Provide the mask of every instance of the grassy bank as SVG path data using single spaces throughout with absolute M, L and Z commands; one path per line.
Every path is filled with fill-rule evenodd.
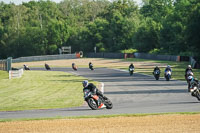
M 8 79 L 9 77 L 8 73 L 9 72 L 0 70 L 0 80 L 4 79 Z
M 82 86 L 81 82 L 85 79 L 83 77 L 75 76 L 71 74 L 63 72 L 47 71 L 25 71 L 22 77 L 20 78 L 13 79 L 9 80 L 7 76 L 9 76 L 7 74 L 1 71 L 0 74 L 0 111 L 6 111 L 23 110 L 38 109 L 61 108 L 79 106 L 83 103 L 83 97 Z

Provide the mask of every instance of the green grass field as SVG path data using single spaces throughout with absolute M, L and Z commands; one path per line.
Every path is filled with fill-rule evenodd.
M 8 77 L 8 73 L 6 72 L 0 71 L 0 111 L 6 111 L 23 110 L 40 109 L 57 108 L 61 108 L 79 106 L 84 103 L 83 102 L 82 82 L 84 79 L 83 77 L 75 76 L 71 74 L 65 72 L 45 71 L 25 71 L 22 77 L 9 80 Z

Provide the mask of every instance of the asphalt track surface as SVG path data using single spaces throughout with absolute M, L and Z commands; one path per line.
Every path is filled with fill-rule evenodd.
M 57 109 L 35 110 L 13 111 L 0 112 L 0 119 L 31 118 L 37 118 L 58 117 L 98 115 L 121 114 L 149 113 L 157 113 L 180 112 L 200 112 L 200 102 L 196 98 L 191 96 L 187 91 L 187 86 L 186 82 L 182 81 L 173 80 L 167 81 L 163 78 L 160 78 L 160 80 L 156 81 L 153 76 L 143 75 L 144 74 L 135 73 L 131 77 L 127 71 L 121 71 L 116 69 L 100 68 L 96 68 L 93 72 L 87 68 L 79 68 L 78 71 L 74 71 L 70 68 L 53 68 L 52 72 L 53 71 L 62 71 L 72 73 L 78 75 L 104 83 L 104 95 L 108 97 L 113 103 L 113 109 L 107 110 L 109 109 L 92 110 L 85 104 L 80 107 L 67 108 Z M 33 68 L 36 70 L 44 70 L 44 68 Z

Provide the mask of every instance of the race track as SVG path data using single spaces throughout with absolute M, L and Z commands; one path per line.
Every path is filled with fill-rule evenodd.
M 174 80 L 166 81 L 162 78 L 158 81 L 155 80 L 154 77 L 136 73 L 132 74 L 134 75 L 130 77 L 128 72 L 115 69 L 101 68 L 96 68 L 93 72 L 87 68 L 79 68 L 78 71 L 74 71 L 70 68 L 53 68 L 53 71 L 62 71 L 72 73 L 78 75 L 104 83 L 104 93 L 113 103 L 114 107 L 110 110 L 105 109 L 97 110 L 91 110 L 85 103 L 82 107 L 68 108 L 58 109 L 36 110 L 14 111 L 0 112 L 0 119 L 19 118 L 33 118 L 56 117 L 74 116 L 95 115 L 122 114 L 145 113 L 155 113 L 178 112 L 200 112 L 200 102 L 196 98 L 191 96 L 187 91 L 187 86 L 186 82 Z M 44 70 L 44 68 L 33 68 L 36 70 Z

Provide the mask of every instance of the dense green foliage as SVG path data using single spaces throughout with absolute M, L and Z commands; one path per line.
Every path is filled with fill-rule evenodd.
M 10 56 L 14 57 L 37 55 L 58 54 L 58 49 L 64 46 L 72 46 L 72 52 L 80 51 L 87 52 L 93 52 L 95 47 L 97 48 L 97 52 L 118 52 L 125 49 L 137 49 L 138 52 L 144 52 L 179 55 L 194 56 L 200 56 L 200 52 L 198 52 L 200 48 L 200 0 L 143 0 L 143 5 L 139 6 L 132 0 L 64 0 L 60 3 L 56 3 L 49 0 L 46 1 L 40 0 L 38 1 L 32 1 L 18 5 L 11 3 L 10 4 L 0 3 L 0 58 L 6 58 Z

